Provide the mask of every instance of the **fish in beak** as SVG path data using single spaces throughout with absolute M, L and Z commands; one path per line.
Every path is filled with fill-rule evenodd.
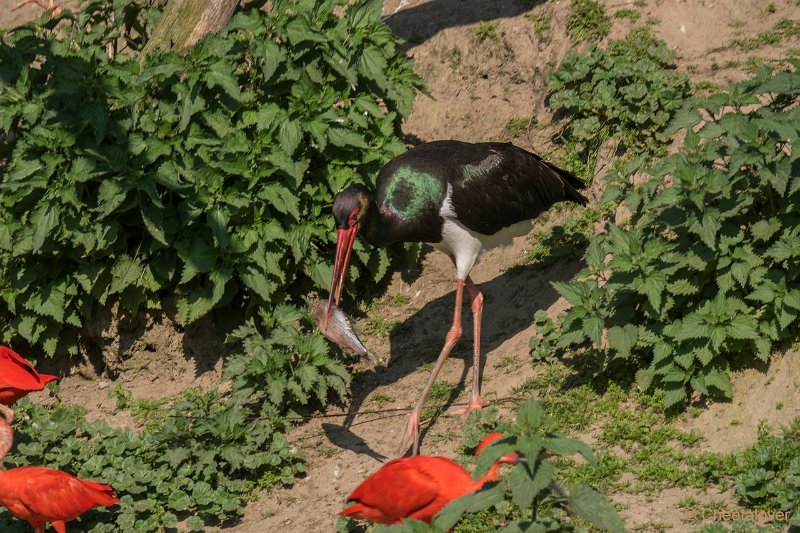
M 332 303 L 339 304 L 342 289 L 348 269 L 353 246 L 359 228 L 358 224 L 353 224 L 350 228 L 337 230 L 337 243 L 331 284 L 328 301 L 322 326 L 322 330 L 325 331 L 329 320 Z

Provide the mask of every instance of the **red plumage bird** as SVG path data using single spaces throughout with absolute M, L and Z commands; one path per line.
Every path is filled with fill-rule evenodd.
M 17 400 L 33 391 L 42 390 L 47 383 L 59 379 L 56 375 L 40 374 L 18 354 L 5 346 L 0 346 L 0 404 L 11 405 Z
M 61 471 L 44 467 L 27 466 L 0 471 L 0 505 L 4 506 L 11 514 L 30 523 L 36 533 L 44 533 L 46 523 L 52 523 L 54 529 L 59 533 L 66 533 L 66 522 L 71 521 L 92 508 L 113 505 L 119 501 L 111 486 L 91 481 L 83 480 Z M 0 403 L 0 411 L 6 418 L 0 417 L 0 464 L 11 447 L 14 433 L 9 423 L 13 420 L 13 411 Z
M 385 525 L 400 524 L 403 518 L 411 518 L 430 523 L 435 515 L 452 500 L 480 489 L 485 483 L 498 481 L 500 464 L 520 462 L 519 455 L 511 453 L 501 457 L 482 479 L 475 481 L 461 465 L 447 458 L 420 455 L 389 461 L 356 488 L 347 499 L 355 503 L 338 514 L 351 518 L 367 520 Z M 499 433 L 492 433 L 483 438 L 476 451 L 477 456 L 493 441 L 504 436 Z

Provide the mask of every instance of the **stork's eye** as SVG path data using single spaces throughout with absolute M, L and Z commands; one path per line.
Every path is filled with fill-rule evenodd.
M 357 209 L 353 209 L 350 214 L 348 224 L 351 228 L 353 226 L 358 222 L 359 218 L 359 210 Z

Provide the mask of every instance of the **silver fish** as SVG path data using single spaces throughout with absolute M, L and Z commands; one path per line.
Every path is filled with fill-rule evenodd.
M 353 320 L 334 303 L 331 303 L 331 310 L 326 330 L 322 330 L 323 326 L 327 301 L 317 299 L 309 298 L 309 305 L 313 316 L 322 334 L 331 341 L 343 347 L 351 350 L 360 356 L 370 368 L 374 368 L 376 363 L 376 359 L 366 348 L 358 337 L 355 331 Z

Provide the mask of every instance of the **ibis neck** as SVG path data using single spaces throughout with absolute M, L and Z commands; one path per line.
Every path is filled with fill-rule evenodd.
M 492 465 L 486 475 L 481 478 L 475 482 L 475 487 L 473 491 L 480 490 L 484 484 L 489 483 L 497 482 L 499 479 L 499 470 L 502 463 L 498 461 Z
M 5 405 L 0 404 L 0 411 L 3 415 L 0 419 L 0 470 L 2 470 L 2 462 L 9 451 L 13 443 L 13 430 L 10 424 L 13 419 L 13 411 Z

